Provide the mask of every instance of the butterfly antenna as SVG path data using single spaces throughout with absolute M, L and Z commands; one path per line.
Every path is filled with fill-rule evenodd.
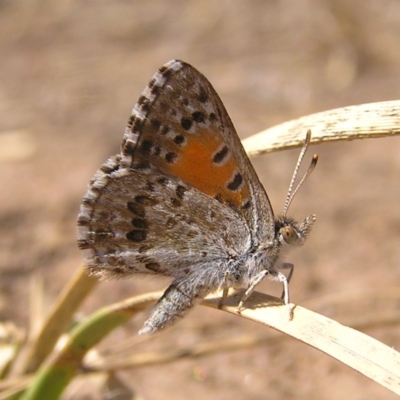
M 314 155 L 306 172 L 299 183 L 294 191 L 293 190 L 294 184 L 301 164 L 305 154 L 307 150 L 311 140 L 311 130 L 308 130 L 304 144 L 299 156 L 292 178 L 290 183 L 288 192 L 283 211 L 283 215 L 285 218 L 291 203 L 297 192 L 302 185 L 306 178 L 311 174 L 315 167 L 317 163 L 318 159 L 318 155 L 316 154 Z

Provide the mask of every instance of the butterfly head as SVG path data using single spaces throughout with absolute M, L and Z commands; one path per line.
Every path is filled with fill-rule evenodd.
M 292 219 L 285 216 L 278 216 L 275 221 L 275 226 L 276 238 L 281 245 L 302 245 L 305 241 L 310 232 L 313 225 L 316 219 L 315 215 L 309 215 L 300 225 Z

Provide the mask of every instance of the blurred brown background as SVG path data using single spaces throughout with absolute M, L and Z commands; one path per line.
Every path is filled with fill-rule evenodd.
M 353 104 L 400 99 L 400 2 L 393 0 L 335 0 L 215 1 L 91 1 L 0 0 L 0 228 L 0 320 L 12 320 L 25 329 L 29 325 L 29 285 L 33 274 L 43 276 L 45 303 L 48 308 L 83 260 L 75 244 L 75 221 L 81 199 L 95 170 L 110 156 L 117 153 L 131 109 L 154 72 L 171 58 L 180 58 L 194 65 L 208 77 L 222 98 L 242 138 L 279 123 L 311 113 Z M 378 298 L 400 285 L 400 233 L 400 137 L 383 139 L 345 142 L 311 148 L 320 154 L 320 164 L 295 199 L 290 214 L 299 219 L 316 212 L 318 220 L 305 247 L 290 254 L 287 260 L 297 264 L 291 288 L 292 301 L 350 325 L 362 317 L 373 318 L 399 308 L 397 302 Z M 326 355 L 286 337 L 280 343 L 123 372 L 121 376 L 136 393 L 148 399 L 283 399 L 395 399 L 394 395 Z M 196 343 L 207 338 L 233 337 L 240 334 L 270 332 L 256 324 L 199 306 L 179 324 L 138 346 L 135 351 Z M 298 150 L 266 155 L 253 161 L 277 213 L 281 212 Z M 136 294 L 165 287 L 167 281 L 137 279 L 101 284 L 85 304 L 84 312 Z M 367 328 L 368 334 L 395 348 L 400 346 L 399 325 Z M 86 399 L 103 398 L 93 385 L 84 385 L 65 398 Z M 114 335 L 115 340 L 134 337 L 145 316 Z M 279 295 L 281 286 L 265 281 L 257 290 Z M 339 308 L 322 298 L 329 295 L 333 299 L 348 298 Z

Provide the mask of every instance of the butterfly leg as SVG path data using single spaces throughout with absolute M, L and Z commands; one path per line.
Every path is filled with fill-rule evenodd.
M 218 304 L 218 309 L 221 309 L 224 304 L 229 292 L 229 288 L 231 285 L 229 284 L 231 276 L 231 273 L 228 271 L 226 271 L 224 275 L 223 284 L 219 287 L 221 288 L 222 287 L 223 289 L 222 296 Z
M 218 304 L 218 309 L 221 309 L 224 304 L 229 292 L 229 288 L 224 288 L 222 294 L 221 298 Z
M 280 272 L 277 272 L 276 279 L 277 280 L 283 284 L 283 292 L 281 297 L 284 301 L 285 304 L 289 304 L 289 293 L 288 280 L 285 275 Z
M 279 266 L 280 269 L 288 269 L 290 270 L 287 278 L 285 277 L 284 281 L 278 274 L 278 281 L 282 282 L 283 284 L 283 289 L 281 297 L 281 299 L 285 301 L 285 305 L 289 303 L 289 293 L 288 286 L 292 277 L 294 270 L 294 264 L 288 263 L 284 263 Z
M 247 289 L 240 302 L 238 306 L 239 313 L 244 307 L 243 306 L 244 302 L 248 299 L 254 290 L 257 285 L 263 280 L 268 273 L 267 269 L 262 271 L 262 272 L 255 276 L 255 278 Z

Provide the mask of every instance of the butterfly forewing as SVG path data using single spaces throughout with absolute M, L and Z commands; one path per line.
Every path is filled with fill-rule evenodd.
M 126 131 L 122 148 L 123 159 L 122 164 L 137 169 L 150 167 L 178 177 L 188 184 L 220 202 L 230 207 L 245 218 L 255 239 L 261 239 L 265 242 L 272 241 L 274 234 L 274 225 L 272 209 L 267 196 L 242 146 L 231 121 L 221 100 L 207 79 L 193 67 L 183 62 L 174 60 L 168 63 L 155 74 L 134 108 L 131 119 Z

